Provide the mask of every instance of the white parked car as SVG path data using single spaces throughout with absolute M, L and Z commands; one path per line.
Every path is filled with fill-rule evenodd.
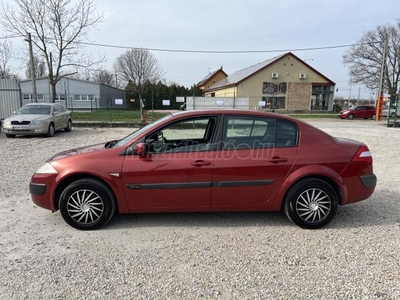
M 12 138 L 18 135 L 46 135 L 50 137 L 54 136 L 56 130 L 60 130 L 71 131 L 72 127 L 72 122 L 70 112 L 63 105 L 52 103 L 31 103 L 22 107 L 14 113 L 14 115 L 4 120 L 3 127 L 6 137 Z
M 397 111 L 396 111 L 396 107 L 394 106 L 393 105 L 390 109 L 390 117 L 392 117 L 393 118 L 396 114 L 398 118 L 399 116 L 400 118 L 400 108 L 397 109 Z M 382 111 L 382 116 L 388 116 L 389 111 L 389 107 L 387 106 L 385 106 Z

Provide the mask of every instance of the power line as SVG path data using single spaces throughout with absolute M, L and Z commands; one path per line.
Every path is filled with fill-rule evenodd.
M 9 39 L 16 38 L 25 37 L 22 35 L 12 35 L 10 36 L 1 36 L 0 39 Z
M 331 46 L 317 47 L 303 48 L 285 49 L 263 50 L 231 50 L 233 51 L 227 50 L 196 50 L 174 49 L 148 48 L 144 47 L 122 46 L 116 45 L 95 43 L 81 42 L 80 44 L 92 46 L 105 47 L 111 48 L 126 49 L 142 49 L 150 51 L 166 52 L 185 53 L 191 53 L 214 54 L 233 54 L 256 53 L 260 53 L 283 52 L 302 51 L 323 50 L 341 48 L 363 45 L 369 43 L 350 44 Z
M 107 44 L 96 43 L 82 42 L 79 43 L 83 45 L 94 46 L 111 48 L 124 49 L 142 49 L 150 51 L 164 52 L 185 53 L 191 53 L 214 54 L 234 54 L 257 53 L 263 53 L 284 52 L 303 51 L 324 50 L 341 48 L 345 48 L 367 44 L 367 43 L 348 44 L 327 46 L 317 47 L 301 48 L 285 49 L 261 50 L 199 50 L 177 49 L 170 49 L 154 48 L 142 47 L 126 46 Z M 0 37 L 0 39 L 17 38 L 25 36 L 21 35 L 13 35 L 11 36 L 6 36 Z

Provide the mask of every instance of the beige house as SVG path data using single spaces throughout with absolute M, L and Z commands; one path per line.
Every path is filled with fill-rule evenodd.
M 223 72 L 223 68 L 221 65 L 221 68 L 213 72 L 211 72 L 200 81 L 197 85 L 201 90 L 205 90 L 210 88 L 211 86 L 220 81 L 224 79 L 228 76 L 224 70 Z
M 227 77 L 215 83 L 207 89 L 205 89 L 205 96 L 212 97 L 249 97 L 249 109 L 262 108 L 284 111 L 332 111 L 334 95 L 335 83 L 289 51 L 284 54 L 246 68 L 238 71 Z

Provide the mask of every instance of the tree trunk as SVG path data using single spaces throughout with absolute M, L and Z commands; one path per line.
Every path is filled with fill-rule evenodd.
M 143 110 L 143 103 L 142 99 L 141 92 L 139 92 L 139 105 L 140 109 L 141 123 L 144 123 L 145 119 L 144 121 Z
M 56 82 L 52 81 L 51 84 L 51 103 L 55 103 L 56 95 Z

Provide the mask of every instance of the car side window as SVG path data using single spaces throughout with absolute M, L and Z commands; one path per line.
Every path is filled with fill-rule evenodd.
M 227 118 L 225 126 L 223 149 L 228 150 L 237 149 L 235 150 L 245 149 L 266 148 L 273 147 L 275 130 L 275 124 L 276 120 L 271 118 L 238 117 L 232 116 Z
M 203 117 L 201 118 L 195 118 L 182 120 L 166 126 L 160 130 L 150 134 L 144 139 L 150 153 L 170 152 L 190 152 L 212 150 L 212 140 L 216 126 L 216 117 Z
M 298 128 L 296 124 L 292 122 L 284 120 L 277 120 L 275 147 L 292 147 L 297 146 L 298 136 Z
M 59 110 L 61 110 L 59 111 L 63 113 L 66 112 L 66 108 L 62 105 L 57 105 Z

